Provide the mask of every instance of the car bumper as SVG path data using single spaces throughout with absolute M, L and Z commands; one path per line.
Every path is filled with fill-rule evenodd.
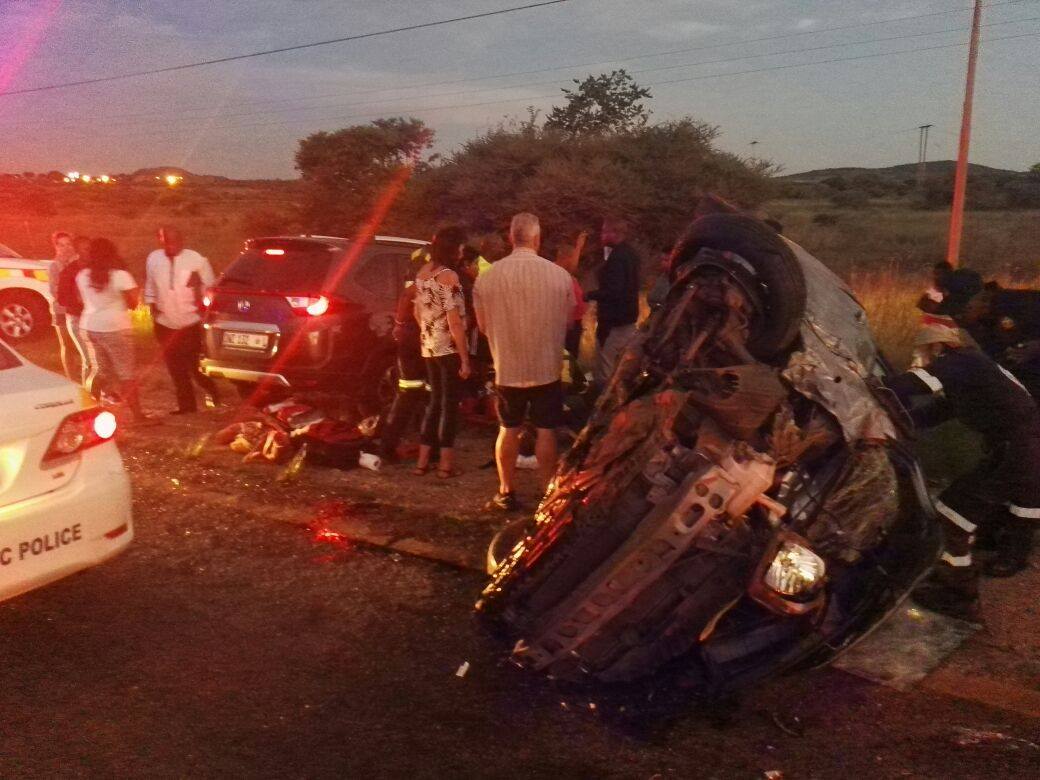
M 288 378 L 282 374 L 251 369 L 247 369 L 226 365 L 210 359 L 203 359 L 200 364 L 200 369 L 206 376 L 236 381 L 271 384 L 277 386 L 288 387 L 292 386 Z
M 83 453 L 75 478 L 60 489 L 0 508 L 0 600 L 5 600 L 103 562 L 124 550 L 133 539 L 130 483 L 115 445 L 107 444 Z

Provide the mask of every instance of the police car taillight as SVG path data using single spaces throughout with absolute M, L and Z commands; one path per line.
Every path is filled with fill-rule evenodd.
M 112 439 L 117 429 L 117 420 L 112 412 L 95 407 L 71 414 L 62 421 L 55 433 L 42 460 L 43 465 L 69 456 Z

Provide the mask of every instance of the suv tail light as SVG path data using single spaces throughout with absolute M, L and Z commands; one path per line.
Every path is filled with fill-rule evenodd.
M 66 417 L 58 427 L 42 459 L 43 465 L 74 454 L 112 439 L 116 431 L 117 423 L 115 415 L 111 412 L 98 407 L 94 407 L 73 413 Z
M 306 314 L 312 316 L 320 316 L 328 312 L 330 305 L 330 299 L 323 295 L 318 297 L 296 296 L 290 296 L 285 298 L 296 314 Z

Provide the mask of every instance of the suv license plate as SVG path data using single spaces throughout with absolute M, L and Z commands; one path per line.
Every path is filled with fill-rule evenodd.
M 265 334 L 259 334 L 236 332 L 232 332 L 228 331 L 223 333 L 222 343 L 225 347 L 241 349 L 262 350 L 266 350 L 268 343 L 268 336 Z

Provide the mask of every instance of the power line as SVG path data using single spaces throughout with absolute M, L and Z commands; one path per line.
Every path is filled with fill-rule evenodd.
M 543 81 L 436 93 L 419 96 L 407 96 L 333 106 L 322 105 L 300 108 L 296 107 L 216 114 L 205 117 L 175 117 L 174 121 L 197 122 L 201 119 L 216 119 L 254 116 L 289 111 L 310 111 L 328 108 L 348 109 L 363 106 L 398 102 L 404 100 L 412 100 L 418 97 L 426 98 L 447 97 L 505 90 L 555 85 L 560 84 L 561 78 Z M 949 29 L 881 37 L 862 41 L 853 41 L 774 52 L 745 55 L 661 66 L 632 71 L 632 76 L 714 64 L 723 64 L 751 59 L 805 53 L 850 46 L 857 46 L 966 31 L 971 28 L 951 28 Z M 1040 16 L 989 23 L 985 27 L 992 27 L 1040 20 Z M 144 120 L 143 124 L 150 124 L 156 118 L 147 113 L 136 115 Z M 18 122 L 10 122 L 4 126 L 26 127 Z M 111 117 L 105 116 L 105 122 L 109 121 Z
M 842 31 L 905 21 L 909 21 L 971 11 L 972 6 L 956 8 L 797 32 L 661 51 L 621 58 L 502 73 L 493 75 L 428 82 L 400 87 L 376 88 L 350 92 L 291 98 L 273 98 L 247 101 L 244 105 L 287 103 L 335 97 L 347 98 L 365 94 L 431 87 L 566 70 L 716 49 Z M 77 86 L 178 70 L 201 65 L 218 63 L 246 57 L 260 56 L 266 52 L 257 53 L 153 70 L 102 78 L 57 84 L 0 93 L 0 98 L 6 95 L 25 94 L 70 86 Z M 1005 0 L 982 6 L 986 8 L 1037 2 L 1037 0 Z M 467 19 L 525 9 L 550 3 L 537 3 L 533 5 L 459 18 Z M 133 118 L 150 114 L 136 112 L 125 114 L 108 114 L 107 119 Z M 330 41 L 274 50 L 266 53 L 285 51 L 337 42 Z M 213 106 L 199 106 L 178 110 L 178 114 L 188 111 L 205 111 Z M 355 36 L 362 37 L 392 33 L 399 29 Z M 445 20 L 415 27 L 445 24 L 458 20 Z
M 707 74 L 647 83 L 648 87 L 668 85 L 720 78 L 837 63 L 956 48 L 967 46 L 967 41 L 886 52 L 779 65 L 721 73 Z M 237 130 L 290 125 L 318 122 L 336 122 L 385 116 L 385 112 L 367 113 L 267 122 L 210 126 L 205 130 Z M 417 114 L 521 102 L 533 103 L 539 101 L 558 98 L 558 93 L 548 94 L 428 107 L 398 109 L 402 113 Z M 1040 31 L 990 38 L 983 41 L 988 43 L 1040 36 Z M 135 137 L 156 138 L 155 133 L 147 131 L 122 137 Z
M 490 17 L 564 3 L 569 0 L 544 0 L 519 6 L 429 22 L 421 23 L 309 43 L 258 51 L 218 58 L 115 75 L 72 81 L 62 82 L 15 90 L 10 90 L 0 93 L 0 97 L 12 95 L 29 94 L 72 87 L 88 85 L 185 70 L 275 54 L 314 48 L 404 32 L 431 28 L 471 20 Z

